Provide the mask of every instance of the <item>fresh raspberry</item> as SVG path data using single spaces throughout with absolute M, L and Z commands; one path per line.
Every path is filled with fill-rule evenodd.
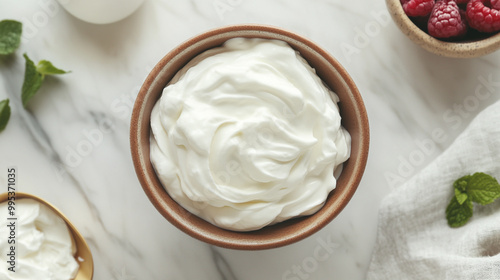
M 472 0 L 467 4 L 466 14 L 467 20 L 471 28 L 473 28 L 479 31 L 488 33 L 495 32 L 500 30 L 500 11 L 489 6 L 499 6 L 498 1 L 482 0 Z
M 435 3 L 435 0 L 400 0 L 401 2 L 406 15 L 413 17 L 417 17 L 426 16 L 430 14 Z
M 432 36 L 436 38 L 447 38 L 458 37 L 464 35 L 467 31 L 467 26 L 465 20 L 465 18 L 461 16 L 460 10 L 457 4 L 454 0 L 439 0 L 435 5 L 431 13 L 428 23 L 428 33 Z
M 500 10 L 500 0 L 491 0 L 491 6 L 493 9 Z

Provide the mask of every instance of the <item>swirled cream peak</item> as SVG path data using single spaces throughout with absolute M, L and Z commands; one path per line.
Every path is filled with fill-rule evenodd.
M 187 210 L 222 228 L 239 231 L 249 231 L 292 218 L 312 214 L 322 207 L 328 195 L 336 186 L 335 172 L 339 172 L 342 164 L 350 155 L 350 136 L 341 125 L 341 119 L 337 105 L 338 97 L 327 88 L 303 58 L 285 42 L 274 40 L 235 38 L 229 40 L 222 46 L 204 52 L 191 61 L 178 73 L 164 90 L 151 115 L 151 160 L 158 176 L 169 195 Z

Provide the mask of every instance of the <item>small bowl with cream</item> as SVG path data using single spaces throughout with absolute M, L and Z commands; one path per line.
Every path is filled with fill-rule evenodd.
M 252 250 L 274 248 L 298 241 L 318 231 L 340 213 L 355 192 L 364 171 L 368 154 L 369 132 L 366 112 L 360 95 L 354 83 L 342 66 L 325 51 L 310 41 L 296 34 L 274 27 L 258 25 L 240 25 L 225 27 L 206 32 L 187 41 L 169 53 L 157 64 L 144 83 L 136 100 L 131 121 L 131 149 L 136 172 L 144 190 L 158 211 L 175 226 L 192 236 L 208 243 L 227 248 Z
M 7 261 L 1 266 L 5 269 L 0 270 L 0 279 L 33 279 L 88 280 L 93 279 L 93 260 L 91 252 L 85 240 L 72 223 L 56 208 L 44 199 L 28 193 L 18 192 L 0 194 L 0 217 L 8 224 L 0 229 L 0 234 L 5 237 L 4 242 L 0 242 L 0 246 L 7 255 Z

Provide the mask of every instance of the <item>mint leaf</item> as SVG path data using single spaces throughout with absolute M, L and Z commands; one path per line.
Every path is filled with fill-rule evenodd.
M 473 205 L 471 199 L 465 199 L 464 203 L 460 204 L 455 196 L 451 200 L 449 204 L 446 209 L 446 216 L 449 226 L 454 228 L 462 226 L 466 224 L 473 214 Z
M 22 102 L 24 107 L 26 107 L 29 101 L 37 92 L 41 86 L 44 80 L 46 75 L 64 74 L 69 72 L 55 67 L 52 63 L 46 60 L 41 61 L 35 66 L 34 62 L 24 53 L 24 57 L 26 61 L 26 65 L 25 74 L 24 80 L 22 88 Z
M 459 191 L 461 190 L 455 189 L 455 196 L 459 204 L 461 205 L 467 200 L 468 196 L 466 193 Z
M 43 75 L 47 75 L 64 74 L 69 72 L 57 68 L 50 62 L 46 60 L 43 60 L 39 62 L 36 68 L 39 73 Z
M 11 20 L 4 20 L 0 22 L 0 55 L 7 55 L 13 53 L 19 46 L 21 41 L 22 27 L 22 23 L 17 21 Z
M 471 200 L 482 205 L 486 205 L 491 203 L 500 197 L 500 185 L 495 178 L 487 174 L 479 172 L 480 173 L 474 173 L 469 180 L 467 187 L 467 193 Z
M 11 110 L 9 104 L 9 99 L 5 99 L 5 100 L 0 101 L 0 132 L 4 130 L 10 118 L 11 112 Z
M 22 87 L 22 94 L 21 96 L 22 102 L 25 108 L 29 100 L 34 96 L 41 86 L 45 76 L 38 72 L 34 63 L 25 53 L 24 57 L 26 61 L 25 66 L 25 72 L 24 81 Z
M 470 175 L 466 175 L 456 180 L 453 185 L 455 189 L 460 191 L 460 192 L 464 193 L 467 191 L 467 187 L 472 176 Z

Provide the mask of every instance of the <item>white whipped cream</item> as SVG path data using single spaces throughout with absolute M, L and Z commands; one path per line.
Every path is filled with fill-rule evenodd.
M 17 217 L 16 223 L 17 233 L 15 236 L 17 254 L 15 272 L 8 271 L 9 264 L 3 261 L 0 267 L 0 279 L 23 280 L 65 280 L 74 279 L 78 271 L 79 266 L 74 257 L 76 251 L 76 247 L 70 232 L 64 220 L 56 213 L 46 206 L 33 199 L 20 199 L 15 201 L 15 210 Z M 0 252 L 7 254 L 12 245 L 7 242 L 10 230 L 7 226 L 1 226 L 0 231 Z M 0 219 L 6 223 L 8 214 L 7 202 L 0 203 Z
M 188 211 L 222 228 L 238 231 L 250 231 L 295 217 L 313 214 L 323 206 L 328 194 L 336 187 L 336 177 L 341 169 L 341 165 L 350 156 L 350 136 L 342 126 L 337 104 L 338 96 L 328 89 L 303 58 L 285 42 L 275 40 L 235 38 L 228 41 L 222 46 L 204 52 L 188 63 L 172 80 L 164 90 L 151 115 L 151 160 L 162 184 L 170 196 Z

